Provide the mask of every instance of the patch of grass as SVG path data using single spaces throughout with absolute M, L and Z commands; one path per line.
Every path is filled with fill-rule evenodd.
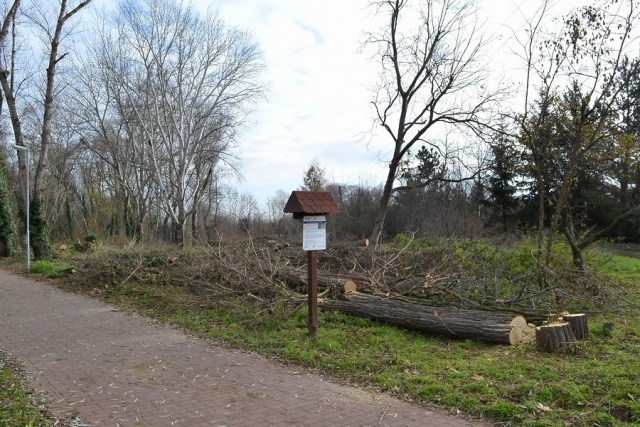
M 67 268 L 65 265 L 46 260 L 40 260 L 31 264 L 31 272 L 41 274 L 49 278 L 55 278 L 59 277 L 61 272 Z
M 597 269 L 601 273 L 621 278 L 636 279 L 640 276 L 640 259 L 619 255 L 598 254 L 598 255 L 590 257 L 590 266 Z
M 19 367 L 12 359 L 8 358 L 5 352 L 0 349 L 0 426 L 30 426 L 37 426 L 46 427 L 54 425 L 53 421 L 41 412 L 34 400 L 32 395 L 27 388 Z
M 616 338 L 591 337 L 576 355 L 552 355 L 539 353 L 532 344 L 513 347 L 490 345 L 469 340 L 459 341 L 416 333 L 366 319 L 354 318 L 338 313 L 320 313 L 320 328 L 314 341 L 307 337 L 306 310 L 302 309 L 287 317 L 282 313 L 260 313 L 250 300 L 239 298 L 211 307 L 199 307 L 182 288 L 170 286 L 153 287 L 131 284 L 112 289 L 110 300 L 169 321 L 201 336 L 289 360 L 301 365 L 330 373 L 350 382 L 361 384 L 426 403 L 434 403 L 493 420 L 528 426 L 560 425 L 569 419 L 573 426 L 611 425 L 622 426 L 626 424 L 616 418 L 614 408 L 624 408 L 630 420 L 640 420 L 639 388 L 640 378 L 634 361 L 640 352 L 640 337 L 626 329 L 616 332 L 624 335 L 624 345 L 620 347 L 619 334 Z

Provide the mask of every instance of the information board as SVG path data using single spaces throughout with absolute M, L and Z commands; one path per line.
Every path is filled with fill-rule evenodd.
M 318 250 L 322 250 L 326 249 L 326 216 L 322 215 L 318 216 L 303 216 L 303 250 L 307 251 Z

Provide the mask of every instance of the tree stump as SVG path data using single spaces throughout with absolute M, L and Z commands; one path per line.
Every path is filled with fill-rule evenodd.
M 542 351 L 556 353 L 561 352 L 567 349 L 576 342 L 576 339 L 569 323 L 564 322 L 541 326 L 536 328 L 536 342 L 538 349 Z
M 603 331 L 606 336 L 612 336 L 615 326 L 616 325 L 612 322 L 607 322 L 603 324 Z
M 569 324 L 576 339 L 579 340 L 587 339 L 589 331 L 588 328 L 587 318 L 586 314 L 567 314 L 562 316 L 563 320 Z

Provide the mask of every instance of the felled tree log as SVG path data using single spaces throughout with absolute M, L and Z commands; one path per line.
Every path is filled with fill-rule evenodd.
M 575 343 L 576 339 L 569 323 L 563 322 L 541 326 L 536 328 L 536 343 L 539 350 L 549 352 L 557 353 L 565 350 Z
M 321 293 L 328 289 L 330 290 L 332 295 L 336 295 L 346 293 L 355 292 L 357 287 L 356 283 L 352 280 L 342 278 L 326 276 L 319 274 L 317 278 L 318 282 L 318 289 Z M 284 270 L 277 272 L 274 276 L 275 278 L 285 283 L 287 287 L 301 293 L 307 293 L 307 277 L 294 272 Z
M 320 303 L 319 307 L 325 310 L 332 310 L 359 317 L 364 317 L 386 322 L 413 330 L 463 339 L 470 338 L 492 343 L 516 345 L 525 341 L 533 330 L 522 316 L 501 314 L 476 310 L 470 310 L 453 308 L 433 307 L 358 293 L 344 294 L 344 300 L 327 300 Z
M 562 316 L 563 320 L 569 324 L 576 339 L 579 340 L 587 339 L 589 332 L 587 318 L 587 314 L 567 314 Z

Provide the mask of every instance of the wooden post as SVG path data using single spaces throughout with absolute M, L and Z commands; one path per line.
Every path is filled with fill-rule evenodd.
M 311 249 L 308 253 L 308 322 L 309 336 L 314 339 L 318 328 L 318 318 L 317 313 L 318 309 L 317 304 L 317 252 Z
M 308 251 L 308 303 L 309 313 L 308 324 L 310 337 L 314 338 L 318 329 L 317 306 L 317 257 L 316 250 L 326 249 L 326 216 L 340 211 L 339 207 L 329 191 L 293 191 L 284 208 L 284 213 L 292 213 L 294 219 L 303 220 L 303 250 Z

